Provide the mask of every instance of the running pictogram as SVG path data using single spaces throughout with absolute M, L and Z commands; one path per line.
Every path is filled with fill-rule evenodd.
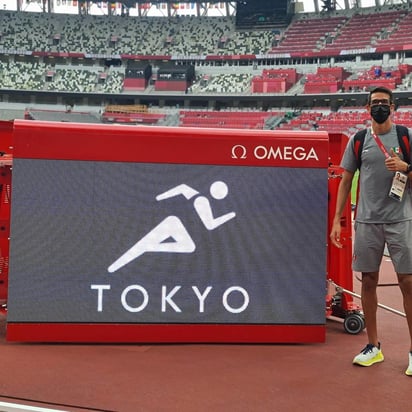
M 108 268 L 108 272 L 113 273 L 142 255 L 147 252 L 180 253 L 193 253 L 196 249 L 196 245 L 179 217 L 172 215 L 167 217 L 122 255 L 113 263 Z M 206 229 L 210 231 L 215 229 L 237 216 L 235 212 L 230 212 L 220 216 L 214 217 L 209 198 L 200 194 L 198 191 L 185 184 L 181 184 L 169 190 L 156 196 L 156 200 L 160 201 L 178 196 L 182 196 L 188 200 L 194 199 L 193 205 L 196 212 Z M 228 187 L 226 183 L 222 181 L 214 181 L 210 187 L 210 196 L 216 200 L 222 200 L 228 195 Z

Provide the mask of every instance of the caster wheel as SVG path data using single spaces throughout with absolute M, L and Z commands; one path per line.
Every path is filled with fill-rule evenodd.
M 349 315 L 344 319 L 344 329 L 347 333 L 352 334 L 357 334 L 361 332 L 365 327 L 365 323 L 364 318 L 361 314 L 355 313 L 353 313 Z

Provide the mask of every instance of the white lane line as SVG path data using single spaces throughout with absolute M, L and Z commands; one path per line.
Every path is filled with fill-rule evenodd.
M 33 411 L 42 412 L 68 412 L 68 411 L 46 408 L 42 407 L 38 407 L 26 405 L 21 405 L 13 403 L 3 402 L 0 401 L 0 412 L 29 412 Z

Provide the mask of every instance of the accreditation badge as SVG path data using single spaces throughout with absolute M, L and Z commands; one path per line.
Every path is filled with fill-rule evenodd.
M 405 190 L 408 179 L 407 175 L 401 172 L 396 172 L 393 179 L 389 194 L 389 198 L 390 197 L 396 200 L 401 201 Z

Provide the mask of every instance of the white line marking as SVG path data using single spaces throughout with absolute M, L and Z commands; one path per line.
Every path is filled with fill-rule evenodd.
M 1 402 L 0 400 L 0 407 L 2 408 L 1 411 L 8 412 L 13 412 L 17 411 L 22 412 L 36 411 L 41 412 L 69 412 L 67 411 L 38 407 L 25 405 L 21 405 L 13 403 Z M 3 409 L 3 408 L 7 408 L 8 409 Z

